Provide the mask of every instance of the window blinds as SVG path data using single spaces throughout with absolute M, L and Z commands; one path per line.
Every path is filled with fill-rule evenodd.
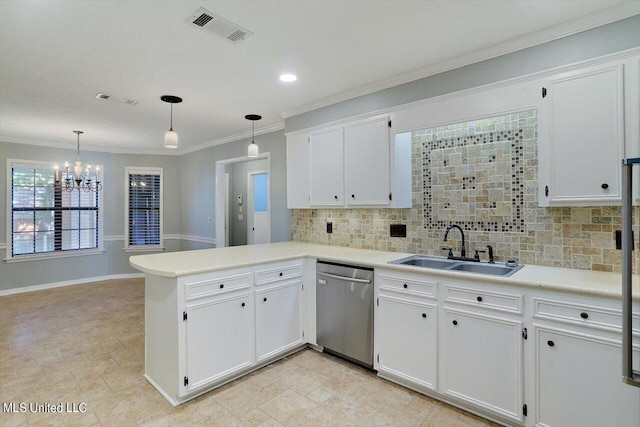
M 160 208 L 161 204 L 160 197 L 160 192 L 161 178 L 160 174 L 144 174 L 130 173 L 128 177 L 129 200 L 128 213 L 128 246 L 137 246 L 160 245 L 160 237 L 161 233 L 160 224 Z

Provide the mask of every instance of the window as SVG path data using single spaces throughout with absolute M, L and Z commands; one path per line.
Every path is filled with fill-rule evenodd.
M 88 192 L 76 190 L 69 192 L 61 188 L 54 188 L 54 172 L 53 165 L 43 162 L 34 162 L 15 160 L 7 160 L 8 203 L 7 230 L 11 240 L 7 248 L 7 260 L 12 261 L 34 259 L 67 255 L 76 255 L 80 252 L 87 253 L 102 252 L 101 226 L 102 222 L 100 203 L 101 192 Z
M 163 249 L 163 235 L 162 230 L 163 226 L 162 195 L 162 168 L 141 168 L 127 167 L 126 172 L 126 187 L 125 192 L 126 196 L 125 225 L 125 249 Z

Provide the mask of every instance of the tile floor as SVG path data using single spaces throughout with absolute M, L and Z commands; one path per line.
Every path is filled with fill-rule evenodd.
M 0 410 L 0 425 L 4 427 L 26 425 L 49 426 L 290 426 L 482 426 L 495 424 L 379 378 L 372 373 L 336 358 L 306 349 L 182 405 L 174 408 L 143 378 L 144 362 L 144 285 L 141 279 L 108 281 L 0 297 L 0 402 L 7 403 L 31 402 L 56 404 L 86 404 L 86 412 L 66 413 L 37 412 L 15 413 Z

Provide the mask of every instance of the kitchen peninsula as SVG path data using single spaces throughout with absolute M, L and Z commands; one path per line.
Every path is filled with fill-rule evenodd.
M 374 320 L 374 369 L 382 377 L 502 423 L 532 425 L 536 422 L 555 425 L 581 411 L 590 416 L 606 405 L 605 416 L 619 411 L 618 425 L 636 425 L 640 422 L 639 389 L 622 385 L 619 369 L 620 301 L 620 274 L 603 272 L 527 265 L 509 277 L 502 277 L 389 264 L 410 254 L 291 242 L 134 256 L 129 264 L 145 273 L 145 377 L 175 406 L 309 345 L 316 345 L 315 262 L 319 260 L 374 268 Z M 640 338 L 640 284 L 636 277 L 634 288 L 634 339 Z M 559 400 L 547 391 L 559 386 L 584 394 L 584 399 Z M 587 374 L 593 365 L 597 368 L 598 394 L 591 395 L 579 389 L 594 382 Z M 411 324 L 413 311 L 420 322 L 433 322 L 418 336 L 422 323 Z M 465 377 L 470 370 L 500 374 L 494 377 L 480 375 Z M 587 346 L 594 347 L 579 360 L 562 359 L 578 355 Z M 419 364 L 405 358 L 406 353 L 419 354 Z M 499 387 L 483 387 L 484 381 L 500 382 Z M 474 361 L 467 360 L 467 354 L 475 354 Z M 634 354 L 640 360 L 640 349 Z

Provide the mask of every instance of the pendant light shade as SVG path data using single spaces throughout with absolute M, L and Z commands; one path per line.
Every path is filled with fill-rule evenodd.
M 252 121 L 252 141 L 250 145 L 249 143 L 248 150 L 248 157 L 254 158 L 259 156 L 259 148 L 254 139 L 255 129 L 255 121 L 259 120 L 263 117 L 255 114 L 245 115 L 245 119 Z
M 171 114 L 170 129 L 165 133 L 164 138 L 164 148 L 177 149 L 178 147 L 178 137 L 177 133 L 173 130 L 172 125 L 172 108 L 173 104 L 182 102 L 182 98 L 176 96 L 168 95 L 163 95 L 160 99 L 164 102 L 170 103 L 171 107 Z

